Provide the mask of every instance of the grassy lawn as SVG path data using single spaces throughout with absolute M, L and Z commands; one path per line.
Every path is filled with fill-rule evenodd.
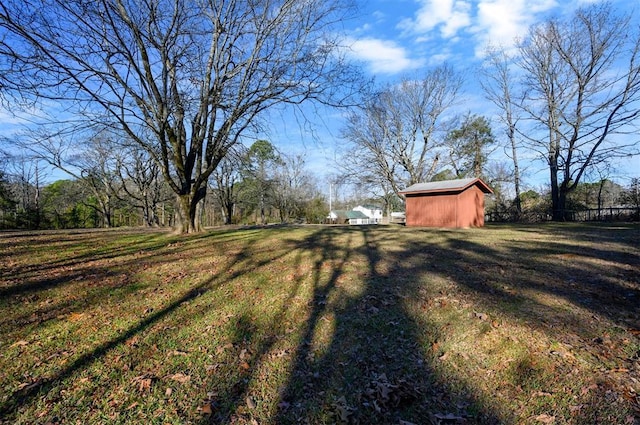
M 214 230 L 201 235 L 177 236 L 157 231 L 129 230 L 0 234 L 0 423 L 70 423 L 245 424 L 330 423 L 391 424 L 512 423 L 639 424 L 640 418 L 640 228 L 637 224 L 555 225 L 493 225 L 480 229 L 458 230 L 416 229 L 393 226 L 363 227 L 271 227 L 262 229 Z

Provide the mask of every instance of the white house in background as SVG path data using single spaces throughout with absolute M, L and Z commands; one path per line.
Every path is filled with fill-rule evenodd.
M 390 223 L 395 223 L 404 224 L 406 221 L 406 216 L 405 212 L 391 212 Z
M 383 213 L 382 208 L 372 205 L 361 205 L 352 209 L 355 211 L 360 211 L 369 218 L 369 224 L 377 224 L 382 222 L 383 217 Z
M 370 224 L 370 219 L 365 214 L 360 211 L 352 210 L 332 210 L 327 218 L 330 224 L 344 224 L 357 225 Z

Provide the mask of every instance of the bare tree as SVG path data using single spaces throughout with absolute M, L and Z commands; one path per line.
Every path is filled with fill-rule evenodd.
M 640 35 L 637 22 L 629 16 L 617 16 L 609 3 L 591 5 L 580 9 L 568 20 L 551 19 L 532 28 L 524 41 L 520 44 L 521 66 L 525 74 L 524 87 L 527 93 L 526 113 L 540 131 L 529 132 L 528 145 L 546 159 L 549 168 L 553 215 L 553 220 L 564 220 L 567 195 L 576 188 L 589 168 L 617 157 L 639 154 L 637 136 L 630 133 L 630 124 L 639 117 L 640 85 Z M 627 133 L 625 138 L 614 136 Z
M 341 164 L 349 175 L 353 176 L 361 182 L 377 182 L 397 195 L 399 191 L 408 185 L 427 180 L 436 173 L 439 162 L 439 156 L 447 130 L 445 118 L 446 113 L 457 99 L 462 80 L 448 65 L 429 70 L 421 80 L 405 79 L 395 85 L 391 85 L 374 95 L 358 110 L 349 115 L 343 136 L 350 143 L 350 147 L 343 156 Z
M 118 176 L 116 170 L 116 155 L 112 152 L 118 150 L 117 146 L 107 133 L 101 132 L 93 134 L 83 133 L 80 140 L 69 137 L 43 135 L 39 131 L 33 133 L 31 137 L 22 141 L 21 146 L 28 151 L 28 156 L 32 162 L 42 161 L 64 172 L 75 179 L 94 195 L 95 204 L 87 204 L 88 207 L 93 208 L 99 213 L 103 220 L 103 226 L 107 228 L 112 227 L 112 214 L 114 206 L 114 190 L 118 182 Z
M 281 162 L 275 171 L 273 193 L 275 207 L 278 209 L 281 222 L 288 222 L 292 219 L 296 219 L 304 217 L 306 208 L 318 194 L 318 189 L 313 183 L 315 179 L 305 168 L 305 158 L 301 155 L 290 155 L 280 154 Z
M 500 110 L 499 119 L 505 130 L 508 145 L 505 150 L 513 163 L 513 181 L 515 192 L 515 197 L 514 201 L 517 219 L 522 213 L 521 198 L 521 175 L 518 157 L 517 125 L 520 119 L 519 114 L 522 101 L 520 97 L 516 97 L 516 87 L 517 81 L 511 69 L 513 65 L 513 59 L 504 50 L 492 48 L 488 52 L 486 59 L 481 70 L 481 76 L 480 83 L 487 98 Z
M 98 0 L 89 2 L 78 0 L 5 0 L 0 5 L 0 26 L 4 34 L 0 41 L 0 55 L 13 74 L 21 77 L 20 89 L 59 103 L 66 111 L 100 123 L 109 122 L 153 156 L 176 197 L 181 232 L 195 232 L 201 229 L 198 211 L 206 194 L 208 178 L 228 152 L 256 122 L 262 111 L 279 104 L 299 104 L 310 99 L 339 106 L 358 91 L 354 88 L 363 81 L 345 61 L 334 22 L 340 22 L 351 10 L 345 0 L 211 0 L 207 1 L 165 0 Z
M 213 172 L 213 182 L 212 189 L 221 208 L 224 224 L 232 224 L 232 220 L 237 202 L 237 189 L 236 185 L 240 179 L 240 172 L 243 166 L 242 159 L 246 157 L 246 153 L 240 144 L 231 149 Z
M 625 205 L 630 206 L 636 209 L 636 217 L 640 220 L 640 178 L 635 177 L 631 179 L 629 185 L 620 195 L 620 201 Z
M 114 171 L 118 176 L 117 186 L 112 188 L 114 195 L 127 204 L 141 211 L 145 226 L 154 227 L 162 224 L 158 212 L 159 206 L 171 201 L 170 191 L 162 177 L 159 166 L 148 153 L 137 146 L 127 146 L 116 154 L 116 167 Z
M 17 227 L 24 227 L 36 229 L 40 228 L 42 216 L 40 195 L 42 182 L 46 177 L 42 171 L 42 167 L 39 161 L 22 154 L 16 155 L 9 155 L 4 159 L 8 161 L 10 168 L 10 172 L 8 169 L 7 176 L 11 182 L 10 188 L 16 209 L 16 223 Z

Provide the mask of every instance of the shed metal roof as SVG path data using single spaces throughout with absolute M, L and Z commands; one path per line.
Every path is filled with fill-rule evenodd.
M 405 194 L 432 193 L 435 192 L 450 192 L 452 191 L 457 192 L 462 191 L 475 184 L 485 193 L 494 193 L 489 186 L 479 178 L 467 178 L 463 179 L 448 180 L 424 183 L 419 183 L 412 185 L 401 191 L 398 193 Z

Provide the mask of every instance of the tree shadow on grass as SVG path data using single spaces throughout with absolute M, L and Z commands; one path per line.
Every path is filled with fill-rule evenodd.
M 442 373 L 438 343 L 447 336 L 447 323 L 434 323 L 414 310 L 422 301 L 426 306 L 452 294 L 438 292 L 437 279 L 449 281 L 457 298 L 472 297 L 472 303 L 482 315 L 501 316 L 553 336 L 565 334 L 564 328 L 589 339 L 592 329 L 570 310 L 551 308 L 535 297 L 539 293 L 553 295 L 622 326 L 630 326 L 638 315 L 632 300 L 615 298 L 626 290 L 613 277 L 636 279 L 630 293 L 637 291 L 637 253 L 627 253 L 627 267 L 613 261 L 609 249 L 595 245 L 587 249 L 555 241 L 536 246 L 519 242 L 519 237 L 496 246 L 474 240 L 466 231 L 409 230 L 396 231 L 370 227 L 333 227 L 308 230 L 306 238 L 284 240 L 284 246 L 271 249 L 268 255 L 257 257 L 252 238 L 246 231 L 203 237 L 202 242 L 213 244 L 229 239 L 238 242 L 233 251 L 224 251 L 228 260 L 207 279 L 202 279 L 118 335 L 71 360 L 55 374 L 12 393 L 0 406 L 0 415 L 10 421 L 19 409 L 104 357 L 136 335 L 146 334 L 154 325 L 170 317 L 176 320 L 196 320 L 217 307 L 215 303 L 202 306 L 191 318 L 181 306 L 208 292 L 218 292 L 222 285 L 237 277 L 248 276 L 259 267 L 268 267 L 289 252 L 295 257 L 291 283 L 266 319 L 259 318 L 260 293 L 269 283 L 243 286 L 242 302 L 254 302 L 229 319 L 232 367 L 244 370 L 236 380 L 223 372 L 212 375 L 211 380 L 223 380 L 211 401 L 215 402 L 213 414 L 203 417 L 201 422 L 240 423 L 239 413 L 250 417 L 252 381 L 265 372 L 262 366 L 288 331 L 284 322 L 297 298 L 306 297 L 307 307 L 297 324 L 296 347 L 288 354 L 289 363 L 285 372 L 285 382 L 279 389 L 269 421 L 275 423 L 456 423 L 504 423 L 517 421 L 492 410 L 492 406 L 471 387 L 459 373 Z M 157 264 L 180 260 L 178 248 L 168 256 L 165 242 L 130 260 L 129 265 L 138 267 L 145 262 Z M 512 368 L 523 388 L 534 379 L 534 367 L 524 360 L 515 362 Z M 585 411 L 585 420 L 599 416 Z M 587 236 L 603 243 L 607 237 Z M 98 304 L 99 297 L 87 301 Z
M 196 235 L 169 235 L 165 232 L 142 232 L 143 237 L 136 235 L 132 243 L 119 243 L 123 236 L 118 232 L 110 233 L 102 232 L 81 232 L 78 239 L 68 236 L 60 238 L 71 244 L 72 255 L 57 255 L 51 260 L 31 265 L 24 265 L 3 270 L 0 289 L 0 305 L 25 310 L 23 315 L 13 314 L 0 320 L 0 327 L 15 325 L 23 326 L 38 325 L 79 308 L 86 309 L 111 297 L 139 291 L 150 285 L 146 282 L 138 282 L 135 276 L 142 270 L 159 265 L 181 262 L 181 250 L 204 244 L 221 244 L 228 241 L 249 243 L 256 233 L 251 231 L 237 232 L 213 232 Z M 59 249 L 57 231 L 52 242 L 52 235 L 44 233 L 45 239 L 39 239 L 39 235 L 30 235 L 37 238 L 37 244 L 47 246 L 47 250 L 54 252 Z M 241 251 L 236 258 L 231 257 L 236 263 L 245 260 L 245 253 Z M 57 291 L 68 291 L 68 296 L 56 296 Z M 96 234 L 103 238 L 98 244 L 93 241 Z M 33 244 L 32 240 L 20 242 L 26 246 Z M 169 271 L 164 278 L 172 277 Z M 55 270 L 55 274 L 49 273 L 48 270 Z
M 497 327 L 504 319 L 512 328 L 519 327 L 538 332 L 548 338 L 543 346 L 538 346 L 514 364 L 511 380 L 519 383 L 525 394 L 535 394 L 535 387 L 553 386 L 572 374 L 580 363 L 575 358 L 587 359 L 593 369 L 589 374 L 578 375 L 573 383 L 566 381 L 565 394 L 572 397 L 571 406 L 547 404 L 548 410 L 575 423 L 626 423 L 640 412 L 640 399 L 628 389 L 640 376 L 637 366 L 640 354 L 635 347 L 640 347 L 637 331 L 640 326 L 638 303 L 640 299 L 640 252 L 633 238 L 633 229 L 621 225 L 619 230 L 628 232 L 611 236 L 610 226 L 564 226 L 552 225 L 533 229 L 516 227 L 508 237 L 484 238 L 462 231 L 444 231 L 444 242 L 430 245 L 417 240 L 411 242 L 424 253 L 440 260 L 430 272 L 454 283 L 460 292 L 456 297 L 475 307 L 479 317 Z M 437 234 L 435 230 L 416 229 L 415 233 L 431 239 Z M 552 371 L 562 376 L 547 376 Z M 516 415 L 511 421 L 524 420 Z M 547 364 L 547 371 L 540 364 Z
M 636 223 L 616 222 L 575 222 L 563 223 L 549 222 L 551 223 L 538 224 L 526 226 L 522 225 L 517 226 L 519 231 L 534 233 L 551 233 L 578 241 L 583 241 L 597 244 L 600 243 L 609 243 L 613 242 L 634 250 L 640 249 L 640 224 Z
M 434 358 L 424 351 L 425 344 L 439 340 L 439 330 L 424 323 L 417 324 L 405 307 L 404 298 L 418 296 L 419 285 L 416 278 L 426 266 L 419 262 L 407 267 L 406 259 L 420 251 L 404 250 L 382 252 L 378 233 L 366 227 L 319 230 L 301 243 L 300 249 L 314 249 L 314 293 L 310 315 L 304 326 L 303 336 L 294 358 L 288 383 L 283 391 L 274 423 L 435 423 L 475 422 L 488 424 L 500 421 L 478 403 L 460 382 L 451 382 L 437 374 L 431 364 Z M 384 234 L 385 246 L 389 246 L 389 234 Z M 473 413 L 466 409 L 471 404 L 475 405 Z M 323 272 L 328 264 L 332 265 L 329 273 Z M 361 285 L 352 283 L 360 279 Z
M 498 316 L 554 337 L 575 334 L 588 339 L 594 330 L 581 315 L 563 307 L 548 306 L 534 294 L 546 293 L 622 325 L 638 317 L 632 303 L 611 298 L 598 305 L 584 300 L 585 292 L 604 293 L 624 293 L 624 288 L 599 276 L 589 281 L 586 288 L 576 288 L 562 279 L 569 275 L 582 276 L 611 269 L 611 265 L 565 264 L 547 257 L 567 253 L 568 246 L 546 241 L 539 247 L 507 240 L 501 247 L 469 240 L 465 231 L 405 230 L 397 233 L 365 227 L 320 228 L 304 240 L 289 242 L 313 257 L 312 283 L 313 289 L 298 345 L 291 361 L 287 382 L 279 391 L 279 401 L 272 417 L 273 423 L 478 423 L 515 423 L 526 419 L 518 413 L 496 405 L 500 399 L 491 400 L 490 387 L 478 392 L 478 382 L 470 386 L 467 377 L 440 366 L 439 342 L 447 337 L 447 322 L 432 323 L 414 310 L 417 300 L 426 306 L 458 298 L 476 310 L 479 332 L 492 327 L 491 318 Z M 508 381 L 501 385 L 511 386 L 525 398 L 547 379 L 531 353 L 515 359 L 504 373 Z M 215 423 L 236 423 L 235 414 L 244 402 L 249 386 L 244 385 L 225 409 L 225 415 L 209 418 Z M 582 396 L 584 405 L 573 413 L 575 418 L 609 417 L 602 405 L 589 414 L 589 400 L 595 400 L 592 393 Z M 610 251 L 596 247 L 587 250 L 577 247 L 571 254 L 602 260 L 610 257 Z M 551 407 L 540 403 L 526 410 L 531 418 Z M 438 294 L 435 281 L 446 281 L 450 287 Z M 606 389 L 591 392 L 605 394 Z
M 580 227 L 570 226 L 566 229 L 542 225 L 536 234 L 546 239 L 539 243 L 528 241 L 526 236 L 520 235 L 514 240 L 504 242 L 499 246 L 492 246 L 467 239 L 454 234 L 438 249 L 445 248 L 441 253 L 442 265 L 436 272 L 481 295 L 487 306 L 520 320 L 524 319 L 533 327 L 544 328 L 547 333 L 554 333 L 553 325 L 569 326 L 577 333 L 587 336 L 590 328 L 577 317 L 574 321 L 570 307 L 543 305 L 536 299 L 535 294 L 547 295 L 568 305 L 578 307 L 623 328 L 640 328 L 640 317 L 637 307 L 640 300 L 640 249 L 627 249 L 623 247 L 630 243 L 628 233 L 622 236 L 611 236 L 608 227 L 590 226 L 587 237 Z M 531 309 L 519 309 L 526 303 Z
M 12 415 L 23 405 L 30 403 L 32 399 L 40 394 L 46 393 L 54 386 L 103 357 L 110 351 L 136 335 L 144 331 L 173 312 L 181 305 L 209 290 L 210 280 L 195 287 L 171 303 L 166 307 L 150 315 L 135 326 L 130 328 L 119 336 L 96 347 L 90 351 L 81 355 L 53 376 L 48 378 L 37 380 L 31 384 L 11 394 L 8 398 L 0 407 L 0 417 L 7 419 Z
M 27 254 L 34 244 L 32 237 L 37 240 L 36 244 L 45 246 L 48 253 L 58 258 L 10 267 L 6 265 L 0 269 L 3 275 L 12 277 L 12 283 L 0 287 L 0 297 L 7 297 L 27 293 L 31 295 L 39 292 L 69 284 L 85 276 L 98 272 L 98 268 L 91 268 L 95 262 L 114 259 L 129 255 L 137 255 L 138 262 L 151 258 L 158 251 L 172 244 L 184 240 L 184 236 L 176 235 L 168 235 L 166 231 L 151 233 L 147 231 L 143 232 L 144 238 L 136 233 L 135 242 L 129 243 L 123 242 L 123 236 L 118 232 L 108 233 L 104 231 L 96 232 L 87 231 L 71 236 L 61 236 L 56 232 L 35 234 L 28 238 L 19 239 L 20 247 L 5 248 L 7 255 L 17 256 Z M 65 271 L 63 275 L 56 277 L 49 277 L 50 271 L 60 269 Z M 190 236 L 189 241 L 193 243 L 207 236 L 203 234 L 195 236 Z M 8 245 L 13 243 L 5 236 L 0 242 Z M 60 255 L 61 251 L 71 251 L 66 255 Z
M 227 252 L 226 261 L 219 272 L 188 286 L 181 294 L 177 294 L 173 299 L 161 308 L 149 312 L 138 322 L 120 333 L 116 337 L 101 343 L 76 357 L 49 376 L 39 378 L 5 396 L 0 404 L 0 419 L 8 421 L 17 416 L 21 408 L 30 404 L 37 398 L 47 395 L 52 391 L 60 391 L 60 384 L 96 363 L 101 362 L 106 355 L 139 335 L 143 335 L 160 322 L 179 313 L 187 303 L 209 292 L 219 288 L 227 282 L 247 272 L 253 267 L 258 267 L 277 257 L 271 257 L 262 263 L 249 261 L 252 241 L 246 232 L 234 236 L 210 234 L 179 239 L 183 241 L 205 243 L 216 239 L 223 240 L 227 239 L 240 244 L 240 248 L 233 253 Z M 145 243 L 127 248 L 133 250 L 144 248 L 144 253 L 136 258 L 118 264 L 120 268 L 138 270 L 142 262 L 152 262 L 157 264 L 170 263 L 177 260 L 163 250 L 168 244 L 166 240 L 149 245 Z M 99 304 L 101 297 L 95 294 L 90 299 L 86 299 L 85 309 L 93 303 Z M 112 266 L 106 265 L 103 269 L 95 269 L 96 273 L 103 275 L 110 274 Z M 58 314 L 65 307 L 66 301 L 53 307 Z M 202 310 L 196 315 L 188 318 L 196 321 L 198 317 L 206 314 L 206 310 Z M 107 287 L 101 290 L 105 295 L 115 288 Z M 37 286 L 29 288 L 36 292 L 42 289 Z M 62 278 L 61 282 L 65 284 L 71 283 Z M 12 295 L 19 296 L 21 291 Z
M 266 313 L 266 321 L 258 325 L 259 320 L 254 309 L 248 307 L 228 324 L 230 339 L 226 346 L 218 346 L 216 351 L 227 348 L 232 351 L 232 355 L 227 357 L 227 361 L 217 374 L 226 377 L 222 380 L 215 376 L 206 386 L 211 396 L 205 400 L 205 406 L 211 409 L 211 413 L 202 416 L 201 423 L 233 423 L 242 416 L 241 412 L 252 397 L 250 393 L 251 382 L 261 371 L 264 364 L 268 362 L 269 356 L 285 334 L 294 331 L 288 328 L 286 317 L 295 298 L 301 296 L 304 282 L 303 259 L 305 251 L 298 251 L 293 262 L 292 270 L 287 270 L 292 282 L 279 298 L 283 298 Z M 276 261 L 289 252 L 286 248 L 273 249 L 270 261 Z M 237 273 L 249 272 L 266 264 L 265 260 L 262 264 L 253 264 Z M 254 290 L 257 294 L 263 288 L 257 283 Z M 257 300 L 255 304 L 272 304 L 266 301 Z M 279 355 L 286 355 L 286 350 L 280 350 Z M 252 262 L 250 256 L 247 261 Z M 265 285 L 272 285 L 270 281 Z

